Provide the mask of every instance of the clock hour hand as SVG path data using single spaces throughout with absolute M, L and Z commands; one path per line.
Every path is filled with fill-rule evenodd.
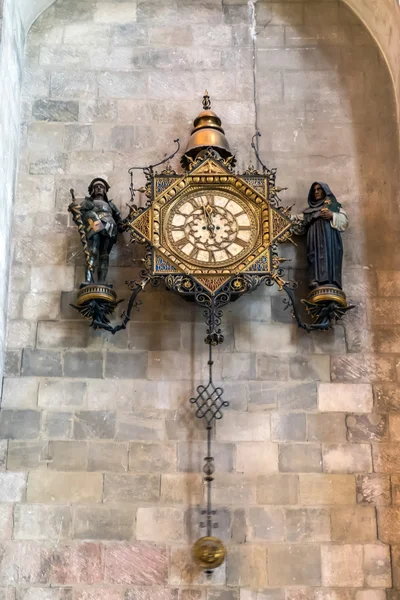
M 209 205 L 205 206 L 203 204 L 203 212 L 207 222 L 208 223 L 207 228 L 210 232 L 210 237 L 215 237 L 215 226 L 213 225 L 211 216 L 213 212 L 213 209 Z

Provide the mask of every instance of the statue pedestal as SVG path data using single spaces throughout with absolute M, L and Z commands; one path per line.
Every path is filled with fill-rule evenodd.
M 328 304 L 332 302 L 336 303 L 342 307 L 347 307 L 347 302 L 345 293 L 339 288 L 333 285 L 322 285 L 324 286 L 319 286 L 310 292 L 307 298 L 307 302 L 314 304 Z
M 120 301 L 117 300 L 117 295 L 112 286 L 104 283 L 82 283 L 77 296 L 77 305 L 71 305 L 86 319 L 91 320 L 91 325 L 95 328 L 102 326 L 108 326 L 110 321 L 108 317 L 114 312 Z

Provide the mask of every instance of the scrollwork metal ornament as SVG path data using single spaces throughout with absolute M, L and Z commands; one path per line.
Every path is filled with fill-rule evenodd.
M 286 294 L 286 305 L 291 311 L 298 326 L 308 331 L 328 329 L 350 309 L 343 292 L 331 286 L 313 292 L 304 302 L 313 321 L 305 324 L 300 315 L 295 296 L 297 283 L 285 280 L 283 265 L 286 259 L 279 255 L 279 246 L 300 232 L 299 219 L 292 217 L 290 207 L 283 207 L 279 194 L 286 189 L 276 186 L 277 170 L 268 168 L 261 160 L 257 146 L 258 132 L 253 136 L 252 144 L 260 170 L 252 165 L 242 174 L 234 173 L 235 159 L 231 152 L 219 118 L 212 110 L 207 91 L 203 99 L 203 110 L 194 121 L 194 128 L 186 150 L 181 159 L 184 173 L 177 173 L 169 164 L 181 147 L 176 139 L 177 147 L 169 156 L 151 166 L 130 168 L 130 201 L 128 215 L 117 223 L 119 230 L 130 235 L 130 243 L 144 246 L 143 268 L 137 280 L 127 282 L 131 296 L 118 324 L 112 325 L 109 319 L 119 302 L 110 284 L 86 282 L 78 294 L 77 308 L 93 327 L 115 333 L 126 328 L 134 310 L 139 309 L 141 292 L 149 285 L 156 287 L 163 283 L 166 289 L 197 305 L 202 309 L 206 327 L 205 341 L 209 349 L 209 376 L 207 382 L 198 386 L 197 395 L 189 399 L 197 417 L 205 422 L 207 445 L 204 468 L 207 497 L 204 526 L 207 534 L 195 543 L 193 552 L 196 562 L 210 575 L 224 560 L 226 551 L 221 541 L 211 534 L 216 525 L 212 501 L 212 486 L 215 468 L 212 452 L 213 429 L 229 402 L 224 399 L 222 388 L 213 383 L 213 350 L 224 342 L 222 322 L 224 307 L 244 295 L 253 292 L 261 285 L 276 286 Z M 80 207 L 73 199 L 70 209 L 80 234 L 85 256 L 91 259 Z M 141 169 L 147 182 L 143 188 L 135 188 L 133 173 Z M 138 206 L 135 195 L 139 191 L 147 197 L 144 206 Z M 166 165 L 159 174 L 155 167 Z

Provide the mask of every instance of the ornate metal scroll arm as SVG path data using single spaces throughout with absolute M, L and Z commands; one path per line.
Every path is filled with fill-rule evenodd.
M 97 320 L 94 318 L 91 325 L 92 325 L 94 329 L 103 329 L 112 333 L 113 335 L 119 331 L 125 329 L 131 318 L 131 313 L 134 307 L 138 307 L 136 300 L 140 292 L 144 290 L 147 285 L 150 281 L 151 277 L 147 275 L 139 282 L 134 281 L 132 282 L 126 282 L 131 290 L 132 292 L 128 303 L 127 310 L 123 312 L 121 319 L 121 323 L 113 327 L 109 324 L 102 321 Z
M 229 406 L 229 402 L 223 399 L 223 388 L 215 386 L 213 380 L 213 344 L 209 342 L 209 380 L 207 385 L 198 385 L 197 390 L 197 396 L 190 398 L 190 403 L 196 407 L 196 417 L 205 421 L 207 436 L 207 454 L 204 459 L 205 464 L 203 468 L 204 478 L 206 485 L 206 509 L 201 512 L 205 517 L 205 522 L 201 522 L 200 526 L 206 528 L 206 535 L 197 540 L 193 547 L 193 554 L 196 561 L 204 570 L 209 577 L 216 568 L 220 566 L 225 560 L 226 552 L 224 545 L 220 540 L 212 535 L 213 530 L 219 526 L 214 520 L 216 512 L 212 507 L 212 483 L 214 479 L 215 466 L 212 454 L 212 429 L 215 421 L 222 419 L 224 408 Z

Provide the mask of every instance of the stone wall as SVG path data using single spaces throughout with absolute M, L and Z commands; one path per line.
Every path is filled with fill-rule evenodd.
M 58 0 L 34 25 L 29 33 L 23 91 L 22 147 L 15 212 L 7 365 L 0 416 L 0 599 L 35 600 L 266 600 L 383 600 L 386 588 L 399 588 L 398 464 L 399 456 L 398 317 L 400 266 L 396 248 L 398 224 L 398 146 L 394 98 L 390 76 L 374 42 L 348 9 L 339 2 L 258 2 L 255 15 L 245 2 L 149 1 Z M 310 183 L 318 178 L 329 182 L 350 215 L 351 227 L 345 235 L 345 287 L 357 307 L 333 333 L 305 335 L 293 325 L 276 290 L 264 289 L 225 310 L 224 325 L 227 340 L 216 360 L 216 381 L 223 384 L 232 406 L 216 429 L 216 501 L 220 526 L 218 533 L 228 546 L 228 561 L 209 583 L 190 563 L 190 545 L 198 536 L 199 506 L 203 500 L 201 477 L 204 434 L 187 401 L 204 373 L 207 360 L 201 311 L 160 290 L 148 291 L 127 332 L 114 337 L 91 331 L 70 306 L 84 270 L 78 236 L 67 215 L 69 187 L 82 196 L 92 176 L 107 175 L 116 202 L 123 208 L 128 199 L 127 167 L 153 161 L 171 150 L 173 137 L 187 138 L 206 86 L 242 169 L 251 157 L 250 140 L 257 123 L 261 130 L 260 149 L 267 164 L 279 167 L 279 184 L 290 186 L 284 201 L 303 209 Z M 139 270 L 132 263 L 132 252 L 121 240 L 114 253 L 111 278 L 121 286 Z M 292 259 L 288 275 L 304 280 L 303 246 L 282 249 Z
M 20 115 L 19 111 L 25 35 L 19 4 L 11 0 L 0 0 L 0 107 L 0 153 L 2 158 L 0 169 L 0 205 L 2 209 L 2 215 L 0 223 L 0 379 L 3 373 L 5 336 L 7 313 L 7 285 L 9 276 L 10 254 L 10 236 L 12 220 L 12 211 L 20 132 Z

